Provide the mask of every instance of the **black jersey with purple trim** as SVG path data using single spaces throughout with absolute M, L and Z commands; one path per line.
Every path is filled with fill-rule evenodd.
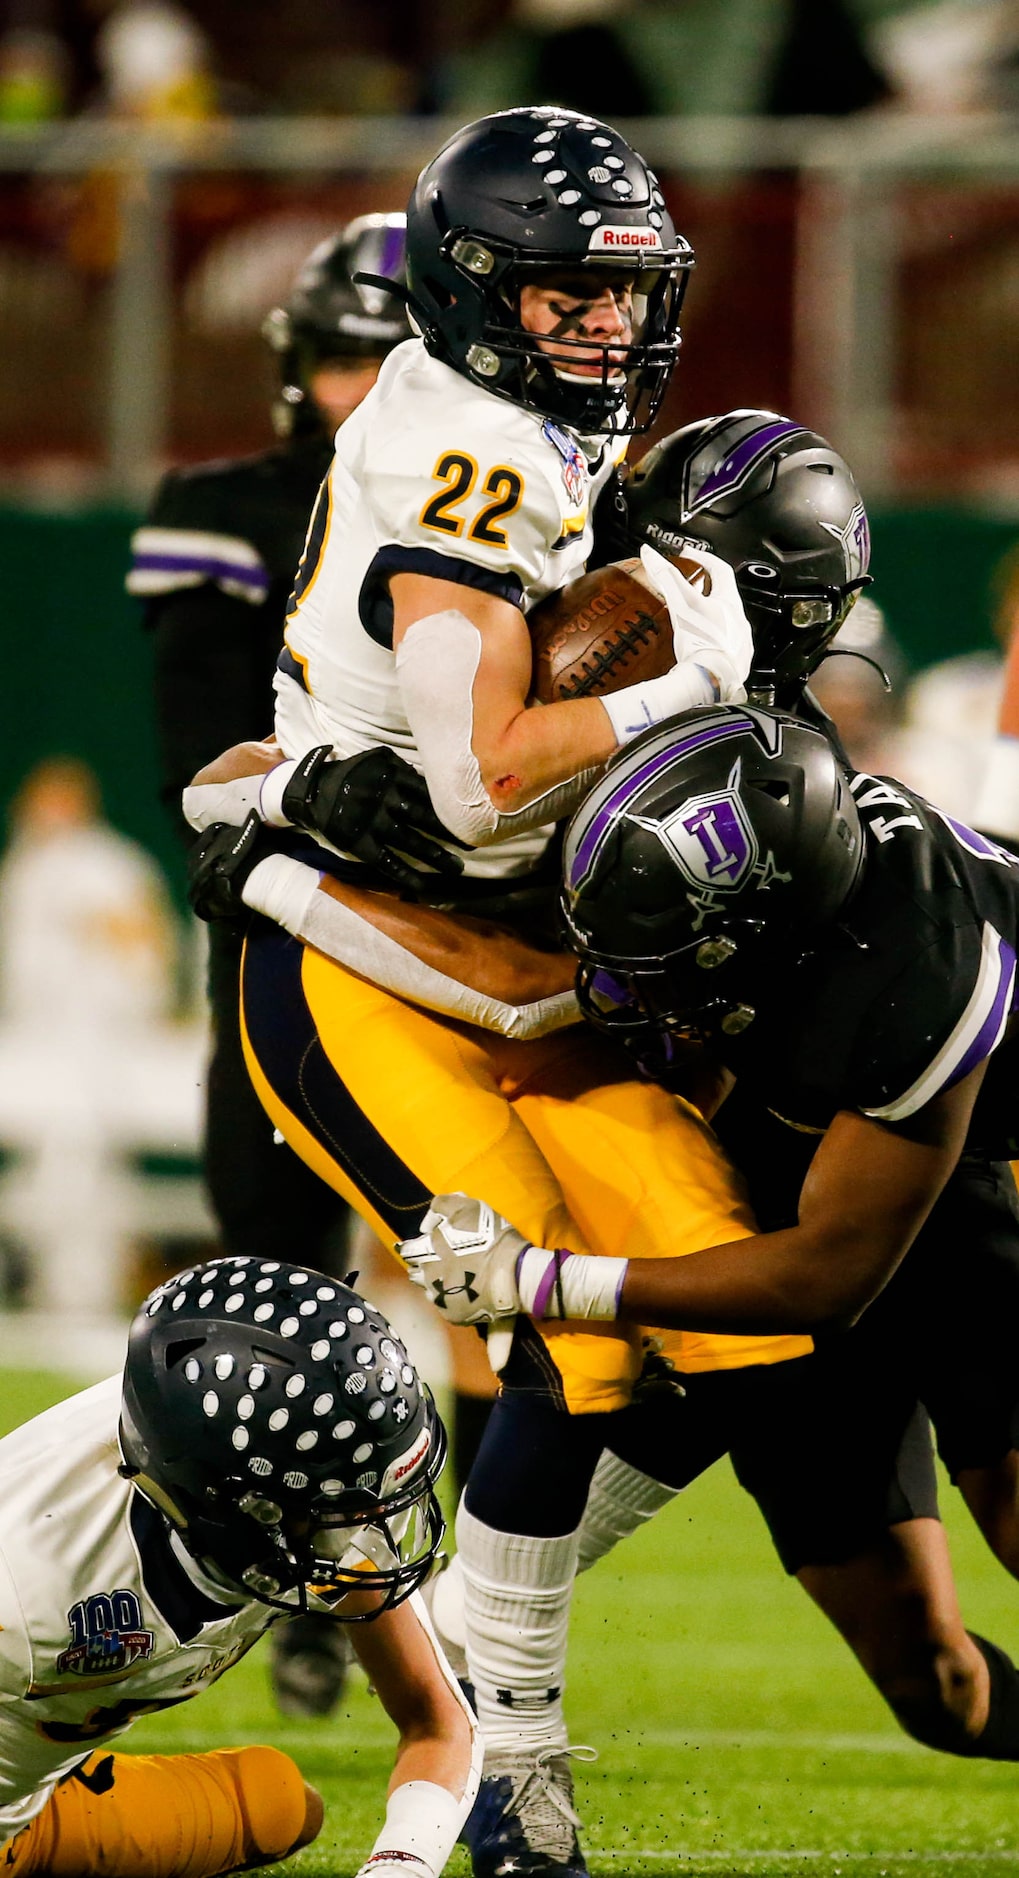
M 1019 1140 L 1019 1044 L 1007 1041 L 1006 1026 L 1017 1001 L 1016 958 L 1019 923 L 1019 861 L 896 781 L 857 772 L 850 783 L 866 834 L 866 863 L 859 886 L 841 921 L 759 1012 L 757 1019 L 740 1038 L 725 1041 L 725 1056 L 742 1080 L 754 1086 L 774 1114 L 796 1127 L 823 1132 L 839 1109 L 850 1109 L 895 1127 L 993 1055 L 972 1119 L 967 1145 L 1010 1159 Z

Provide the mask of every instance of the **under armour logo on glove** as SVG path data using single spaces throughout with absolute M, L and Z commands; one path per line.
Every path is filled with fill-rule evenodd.
M 443 1310 L 448 1308 L 446 1300 L 451 1296 L 464 1295 L 468 1303 L 473 1303 L 479 1296 L 478 1291 L 472 1288 L 475 1274 L 469 1271 L 463 1274 L 464 1282 L 454 1286 L 448 1286 L 440 1279 L 434 1281 L 431 1290 L 432 1300 L 438 1309 Z
M 409 1268 L 411 1279 L 453 1323 L 480 1324 L 517 1313 L 521 1309 L 515 1274 L 519 1255 L 530 1243 L 488 1204 L 463 1194 L 437 1195 L 422 1221 L 420 1236 L 403 1242 L 397 1249 Z

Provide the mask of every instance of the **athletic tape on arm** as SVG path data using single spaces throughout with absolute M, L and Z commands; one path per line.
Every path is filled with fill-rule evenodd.
M 404 703 L 434 807 L 441 821 L 457 836 L 475 846 L 487 846 L 510 835 L 546 825 L 572 813 L 601 771 L 588 769 L 511 813 L 498 812 L 487 792 L 473 747 L 473 686 L 481 659 L 482 641 L 478 628 L 460 611 L 452 609 L 414 621 L 396 651 L 396 668 Z
M 251 811 L 260 811 L 260 795 L 265 773 L 261 772 L 219 783 L 191 784 L 182 791 L 182 807 L 185 818 L 193 829 L 201 833 L 213 825 L 223 823 L 233 826 L 242 826 Z
M 294 935 L 371 982 L 425 1008 L 519 1040 L 538 1037 L 580 1021 L 580 1010 L 572 991 L 517 1007 L 490 997 L 436 970 L 358 913 L 318 887 L 318 871 L 285 855 L 270 855 L 254 867 L 242 892 L 245 904 L 277 922 Z

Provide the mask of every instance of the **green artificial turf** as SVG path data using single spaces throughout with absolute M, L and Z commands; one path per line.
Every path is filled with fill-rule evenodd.
M 1019 1870 L 1019 1767 L 935 1755 L 903 1738 L 839 1639 L 775 1562 L 759 1516 L 722 1464 L 579 1585 L 575 1609 L 568 1697 L 572 1739 L 598 1747 L 598 1764 L 577 1769 L 589 1864 L 598 1877 L 681 1872 L 685 1878 L 790 1878 L 807 1873 L 974 1878 Z M 343 1878 L 356 1870 L 380 1825 L 393 1733 L 359 1673 L 337 1720 L 296 1726 L 276 1719 L 268 1699 L 264 1644 L 203 1697 L 138 1723 L 124 1745 L 151 1753 L 269 1740 L 289 1750 L 327 1799 L 327 1821 L 321 1840 L 283 1868 L 303 1878 Z M 1014 1653 L 1019 1646 L 1019 1589 L 990 1558 L 949 1488 L 945 1504 L 967 1624 Z M 53 1397 L 52 1379 L 0 1373 L 0 1418 L 10 1423 Z M 458 1851 L 447 1869 L 458 1878 L 469 1868 Z

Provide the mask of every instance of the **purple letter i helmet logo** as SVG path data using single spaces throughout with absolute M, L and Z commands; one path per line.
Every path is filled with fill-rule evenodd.
M 739 889 L 758 859 L 758 843 L 739 799 L 734 791 L 727 790 L 690 799 L 668 819 L 657 825 L 657 832 L 676 860 L 684 876 L 693 887 L 722 893 Z

